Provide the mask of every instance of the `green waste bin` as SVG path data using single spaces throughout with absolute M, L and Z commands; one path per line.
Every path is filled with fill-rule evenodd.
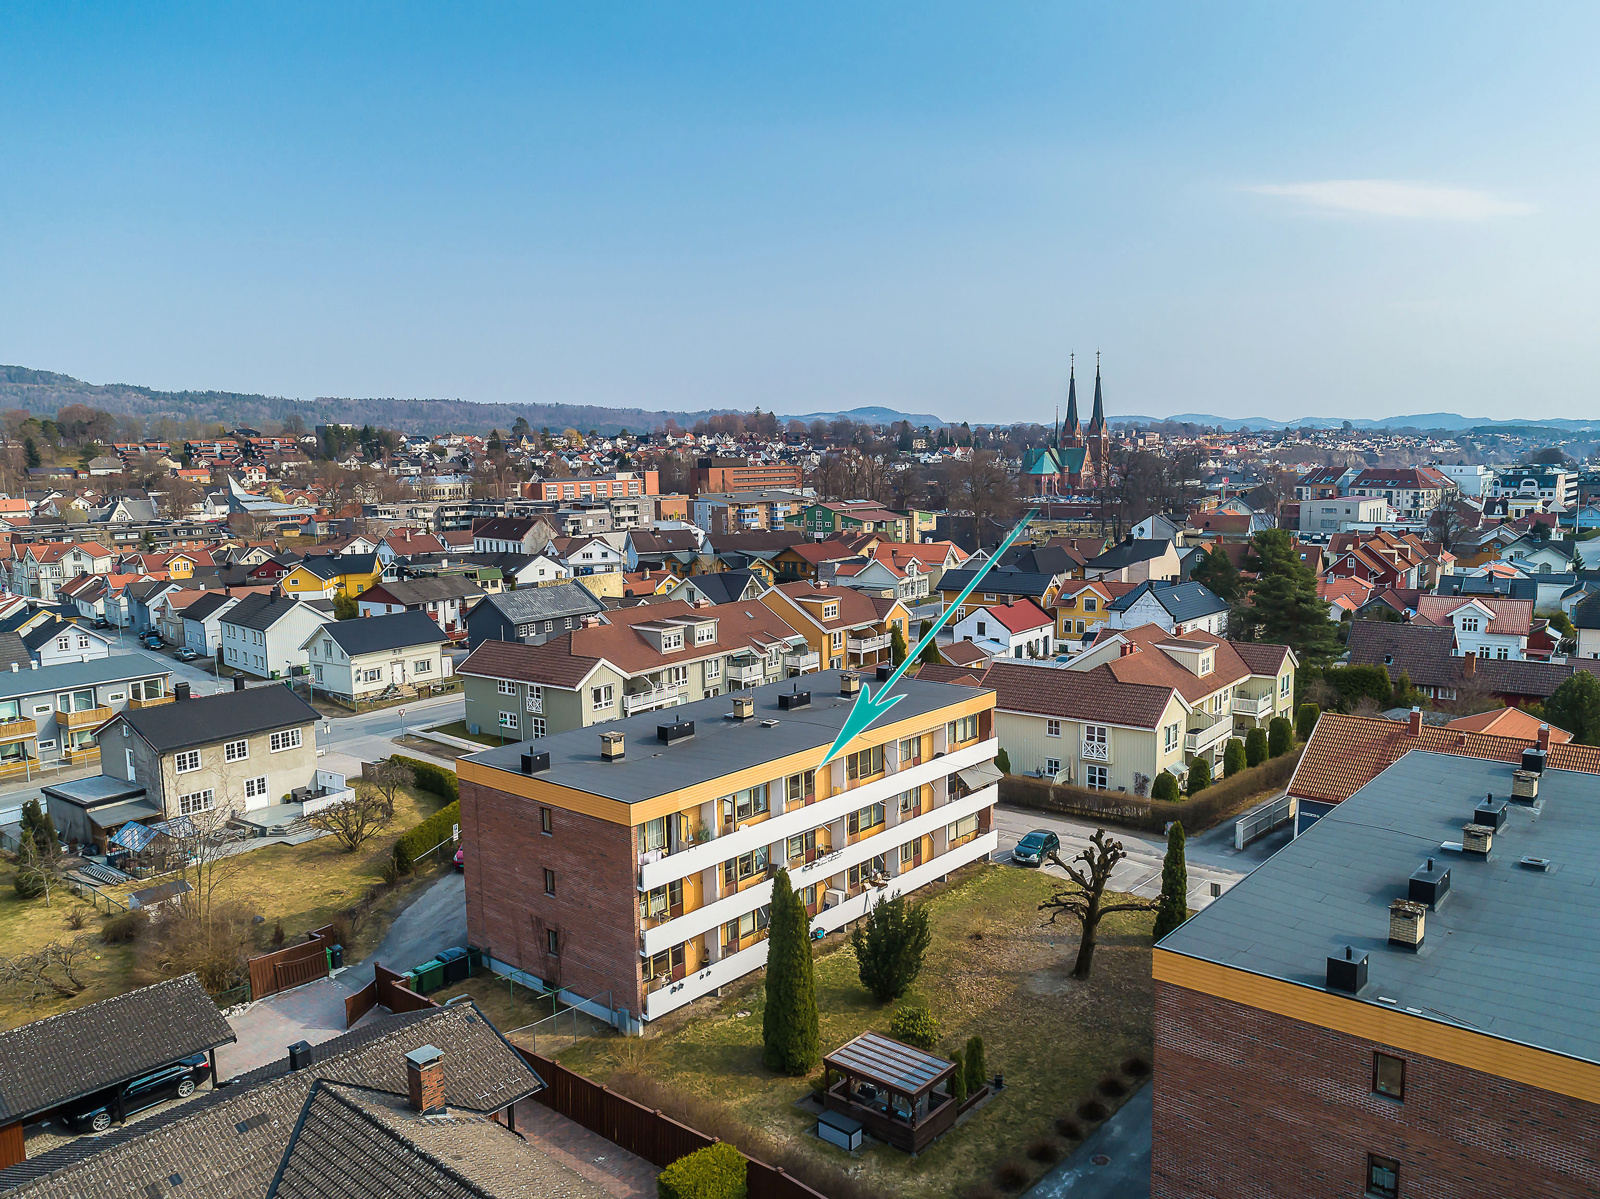
M 413 989 L 420 994 L 428 994 L 443 987 L 445 979 L 445 966 L 437 960 L 431 960 L 415 968 L 416 981 Z
M 467 946 L 467 957 L 469 976 L 474 976 L 482 970 L 483 964 L 483 955 L 482 950 L 474 946 Z

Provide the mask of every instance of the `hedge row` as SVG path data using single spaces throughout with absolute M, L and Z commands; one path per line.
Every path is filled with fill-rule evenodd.
M 454 802 L 459 800 L 459 782 L 455 772 L 431 762 L 400 755 L 392 755 L 391 760 L 409 767 L 414 772 L 417 788 L 440 796 L 448 801 Z
M 1241 771 L 1206 788 L 1197 795 L 1182 802 L 1169 802 L 1116 791 L 1098 791 L 1021 776 L 1007 776 L 1000 781 L 1000 801 L 1011 805 L 1066 814 L 1149 831 L 1163 831 L 1170 821 L 1180 821 L 1190 835 L 1211 827 L 1269 793 L 1283 789 L 1292 776 L 1301 753 L 1297 750 Z
M 395 864 L 403 871 L 408 871 L 417 858 L 451 836 L 453 826 L 460 822 L 459 783 L 455 771 L 421 760 L 394 754 L 393 760 L 413 769 L 418 788 L 440 796 L 450 801 L 447 805 L 399 837 L 393 846 Z

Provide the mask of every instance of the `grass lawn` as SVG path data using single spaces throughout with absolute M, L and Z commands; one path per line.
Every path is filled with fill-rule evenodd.
M 227 885 L 229 895 L 245 901 L 264 918 L 267 932 L 281 919 L 288 940 L 323 924 L 362 897 L 369 887 L 382 882 L 381 868 L 398 836 L 444 806 L 444 800 L 430 793 L 403 788 L 396 796 L 396 814 L 389 826 L 353 853 L 347 853 L 334 837 L 324 837 L 298 846 L 272 845 L 240 855 L 239 869 Z M 83 902 L 66 890 L 58 892 L 47 909 L 43 899 L 23 901 L 16 896 L 9 867 L 0 876 L 0 954 L 11 957 L 33 952 L 53 940 L 67 941 L 81 934 L 66 926 L 65 911 Z M 0 1026 L 10 1027 L 117 994 L 132 987 L 133 947 L 95 945 L 98 957 L 85 972 L 86 989 L 78 995 L 29 1007 L 24 1000 L 0 992 Z M 348 959 L 363 958 L 381 939 L 399 909 L 416 888 L 438 874 L 437 867 L 411 874 L 377 903 L 345 948 Z M 107 918 L 92 913 L 83 931 L 96 932 Z M 127 891 L 151 884 L 142 880 L 133 886 L 107 891 L 125 901 Z
M 502 737 L 493 733 L 482 733 L 474 734 L 469 731 L 464 720 L 459 720 L 437 726 L 432 731 L 469 740 L 488 746 L 497 747 L 503 744 L 515 743 L 519 738 L 514 737 Z
M 886 1194 L 945 1198 L 991 1180 L 997 1163 L 1019 1161 L 1035 1177 L 1049 1168 L 1024 1156 L 1031 1142 L 1054 1134 L 1053 1119 L 1071 1114 L 1128 1057 L 1151 1058 L 1150 914 L 1117 914 L 1103 921 L 1092 979 L 1079 983 L 1069 978 L 1077 947 L 1076 925 L 1045 926 L 1036 905 L 1053 889 L 1049 876 L 1001 865 L 984 865 L 959 877 L 948 889 L 932 897 L 934 938 L 916 989 L 940 1022 L 942 1047 L 956 1047 L 975 1034 L 984 1038 L 988 1069 L 1005 1074 L 1005 1089 L 915 1160 L 879 1145 L 857 1159 L 808 1135 L 815 1119 L 794 1105 L 809 1091 L 809 1080 L 775 1076 L 761 1065 L 762 986 L 754 979 L 720 1000 L 703 1000 L 656 1023 L 642 1042 L 587 1041 L 559 1055 L 563 1063 L 599 1080 L 617 1075 L 615 1084 L 626 1093 L 628 1069 L 725 1109 L 729 1116 L 854 1173 L 863 1185 Z M 888 1030 L 894 1007 L 879 1007 L 859 983 L 854 955 L 846 942 L 817 959 L 817 981 L 822 1049 L 830 1051 L 866 1029 Z

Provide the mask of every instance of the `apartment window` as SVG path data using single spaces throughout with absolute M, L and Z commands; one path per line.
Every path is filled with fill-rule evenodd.
M 248 750 L 248 741 L 243 739 L 225 743 L 225 761 L 232 762 L 247 759 L 249 755 Z
M 808 801 L 815 797 L 815 774 L 813 770 L 788 776 L 786 782 L 787 802 L 791 805 Z
M 978 829 L 978 816 L 974 814 L 963 818 L 950 825 L 948 831 L 949 839 L 952 843 L 976 833 Z
M 885 823 L 885 805 L 881 801 L 850 813 L 847 818 L 847 831 L 851 836 L 869 831 Z
M 266 795 L 268 784 L 267 775 L 245 780 L 245 795 L 247 799 L 260 797 Z
M 1061 735 L 1061 722 L 1058 720 L 1047 720 L 1046 725 L 1046 736 L 1052 738 L 1059 738 Z
M 361 671 L 361 681 L 368 683 L 380 682 L 382 677 L 382 672 L 381 668 L 372 668 Z
M 665 816 L 646 821 L 640 827 L 640 849 L 642 853 L 647 853 L 666 850 L 667 841 L 667 822 Z
M 556 894 L 556 876 L 554 871 L 548 868 L 544 868 L 543 873 L 544 889 L 546 894 L 553 896 Z
M 1279 695 L 1286 698 L 1289 695 L 1291 687 L 1291 677 L 1287 675 L 1280 677 L 1279 684 Z
M 1369 1153 L 1367 1160 L 1367 1195 L 1380 1199 L 1398 1199 L 1399 1193 L 1398 1182 L 1399 1164 L 1396 1160 Z
M 81 633 L 77 638 L 77 647 L 80 649 L 88 649 L 90 646 L 90 637 Z
M 1085 772 L 1086 785 L 1089 789 L 1105 791 L 1109 789 L 1108 767 L 1102 766 L 1095 766 L 1091 765 L 1086 767 Z
M 704 665 L 705 679 L 708 682 L 719 680 L 722 673 L 722 664 L 720 659 L 714 658 L 706 661 Z
M 662 640 L 662 652 L 668 652 L 679 650 L 682 648 L 682 633 L 668 633 L 663 635 Z
M 812 830 L 802 835 L 796 835 L 789 838 L 786 845 L 787 857 L 791 861 L 796 860 L 808 854 L 814 855 L 817 847 L 816 836 L 816 830 Z
M 1061 771 L 1061 761 L 1057 758 L 1045 758 L 1044 771 L 1047 775 L 1053 776 L 1057 774 Z
M 1083 728 L 1083 737 L 1085 756 L 1094 756 L 1091 747 L 1098 747 L 1100 752 L 1099 756 L 1103 756 L 1105 748 L 1108 742 L 1108 726 L 1085 724 Z
M 1501 646 L 1497 650 L 1497 659 L 1502 660 L 1509 660 L 1510 657 L 1509 648 Z
M 986 636 L 986 621 L 977 621 L 975 624 L 975 631 L 978 636 Z
M 903 738 L 899 744 L 899 764 L 902 769 L 908 766 L 917 764 L 920 757 L 921 737 Z
M 1374 1052 L 1372 1088 L 1374 1092 L 1398 1099 L 1404 1099 L 1406 1061 L 1401 1058 L 1380 1052 Z
M 756 815 L 767 814 L 770 809 L 768 784 L 761 784 L 722 798 L 722 817 L 725 824 L 749 819 Z
M 515 695 L 517 692 L 517 683 L 510 680 L 501 679 L 497 681 L 497 693 L 504 695 Z
M 270 739 L 270 752 L 278 752 L 289 749 L 299 748 L 302 743 L 302 730 L 297 728 L 272 733 Z
M 70 637 L 66 636 L 62 636 L 57 638 L 56 644 L 59 651 L 69 651 L 71 647 Z
M 947 723 L 946 730 L 948 743 L 952 745 L 958 743 L 977 739 L 978 733 L 978 722 L 976 714 Z
M 503 728 L 516 729 L 519 727 L 519 720 L 518 713 L 511 711 L 500 711 L 498 714 L 498 720 L 499 726 Z
M 613 685 L 608 684 L 598 687 L 591 688 L 591 696 L 592 710 L 597 711 L 609 709 L 614 706 L 614 690 Z
M 1461 626 L 1463 632 L 1477 633 L 1479 630 L 1480 622 L 1478 617 L 1474 616 L 1462 617 Z
M 724 886 L 730 888 L 766 870 L 769 858 L 767 846 L 760 846 L 751 852 L 724 862 L 723 871 Z
M 915 842 L 907 842 L 899 847 L 898 851 L 900 864 L 904 866 L 912 863 L 914 859 L 916 844 Z
M 841 632 L 833 632 L 831 635 L 831 648 L 837 650 L 842 647 L 844 634 Z
M 208 789 L 201 791 L 179 796 L 179 810 L 181 815 L 189 815 L 211 810 L 214 803 L 214 790 Z
M 1165 726 L 1163 732 L 1164 751 L 1169 753 L 1175 751 L 1179 743 L 1180 733 L 1180 724 L 1175 722 Z
M 1093 612 L 1097 611 L 1097 599 L 1094 597 L 1086 597 L 1083 606 L 1085 612 Z
M 716 638 L 716 630 L 714 625 L 709 624 L 696 627 L 695 645 L 702 645 L 714 642 Z
M 846 756 L 847 779 L 853 780 L 871 777 L 884 772 L 884 762 L 883 747 L 879 745 Z
M 887 861 L 885 855 L 879 855 L 849 869 L 847 873 L 848 886 L 853 889 L 869 884 L 873 879 L 887 874 Z
M 676 880 L 668 884 L 654 889 L 640 895 L 641 917 L 659 919 L 668 917 L 673 907 L 682 907 L 682 880 Z M 551 884 L 553 887 L 553 874 L 551 874 Z
M 199 769 L 201 764 L 200 751 L 183 751 L 175 755 L 175 766 L 177 773 L 191 772 Z
M 555 928 L 550 928 L 546 930 L 546 951 L 549 956 L 559 956 L 559 930 Z
M 546 735 L 546 720 L 542 717 L 527 717 L 527 723 L 528 739 L 540 739 Z
M 901 814 L 914 813 L 920 805 L 920 796 L 921 788 L 914 788 L 901 793 L 898 797 L 898 809 Z
M 540 808 L 540 830 L 543 835 L 553 835 L 553 812 L 551 808 L 542 806 Z

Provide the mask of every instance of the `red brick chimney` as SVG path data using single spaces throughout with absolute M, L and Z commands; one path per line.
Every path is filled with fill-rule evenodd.
M 443 1052 L 431 1043 L 405 1054 L 409 1105 L 412 1110 L 425 1114 L 441 1112 L 445 1109 L 442 1062 Z
M 1468 679 L 1474 678 L 1477 661 L 1477 656 L 1475 652 L 1469 652 L 1464 655 L 1463 675 Z
M 1408 727 L 1409 735 L 1413 737 L 1420 736 L 1423 724 L 1421 708 L 1415 706 L 1411 709 L 1408 721 Z
M 1538 731 L 1537 748 L 1542 751 L 1549 751 L 1551 743 L 1551 737 L 1550 726 L 1547 724 L 1541 724 Z

